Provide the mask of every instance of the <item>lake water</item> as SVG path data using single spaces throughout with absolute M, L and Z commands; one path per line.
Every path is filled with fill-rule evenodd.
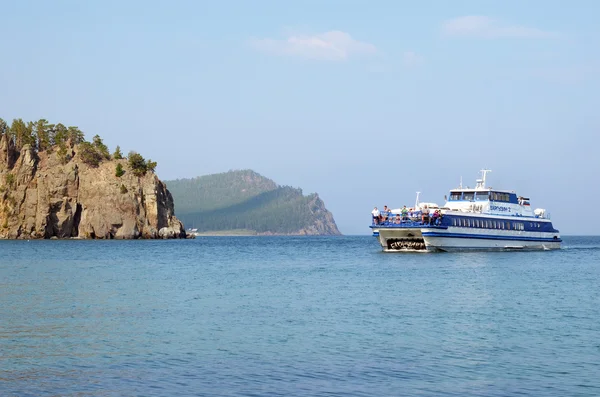
M 547 252 L 405 254 L 382 253 L 374 237 L 207 237 L 182 241 L 0 241 L 0 396 L 525 396 L 600 396 L 600 237 L 565 237 L 563 250 Z

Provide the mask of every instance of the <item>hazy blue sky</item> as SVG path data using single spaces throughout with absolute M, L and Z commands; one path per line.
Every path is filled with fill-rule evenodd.
M 599 195 L 600 59 L 600 1 L 580 1 L 334 1 L 77 1 L 0 1 L 0 116 L 10 122 L 14 118 L 46 120 L 79 126 L 89 138 L 98 133 L 112 150 L 118 143 L 125 152 L 134 149 L 157 162 L 160 179 L 184 178 L 236 169 L 252 169 L 282 184 L 303 188 L 305 193 L 319 192 L 344 234 L 367 234 L 372 206 L 412 204 L 418 189 L 424 201 L 442 202 L 447 190 L 458 185 L 460 178 L 472 186 L 482 167 L 492 168 L 488 184 L 531 196 L 533 206 L 549 209 L 555 224 L 565 234 L 599 234 L 598 215 L 584 216 Z

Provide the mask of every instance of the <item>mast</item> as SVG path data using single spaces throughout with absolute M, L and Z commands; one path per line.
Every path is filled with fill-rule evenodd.
M 488 172 L 491 172 L 491 170 L 487 169 L 483 169 L 480 171 L 482 174 L 482 178 L 475 181 L 477 182 L 476 189 L 485 189 L 486 180 L 486 176 Z
M 419 196 L 420 192 L 416 192 L 416 197 L 415 208 L 414 206 L 415 210 L 417 210 L 419 203 Z

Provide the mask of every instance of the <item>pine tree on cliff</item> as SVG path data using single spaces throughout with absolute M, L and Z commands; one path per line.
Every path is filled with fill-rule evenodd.
M 35 136 L 37 140 L 37 148 L 39 152 L 45 151 L 50 148 L 52 143 L 50 134 L 52 126 L 48 123 L 48 121 L 44 119 L 39 119 L 35 124 Z
M 70 126 L 69 128 L 68 126 L 68 143 L 69 141 L 71 147 L 77 144 L 81 144 L 81 143 L 85 142 L 84 134 L 79 128 L 74 126 Z
M 35 142 L 35 138 L 33 134 L 33 123 L 30 122 L 26 124 L 23 120 L 19 118 L 20 119 L 13 119 L 10 129 L 11 129 L 11 135 L 15 140 L 15 147 L 17 151 L 20 151 L 24 145 L 28 144 L 34 146 Z
M 109 151 L 107 147 L 103 142 L 99 135 L 95 135 L 93 138 L 93 145 L 100 154 L 106 159 L 110 159 L 110 155 Z
M 113 158 L 117 160 L 123 159 L 123 156 L 121 151 L 120 146 L 117 145 L 114 153 L 113 154 Z
M 1 118 L 0 119 L 0 139 L 3 135 L 8 134 L 9 130 L 8 124 Z
M 8 124 L 1 118 L 0 119 L 0 138 L 1 140 L 3 136 L 6 136 L 7 146 L 6 157 L 7 165 L 9 162 L 9 155 L 10 151 L 8 150 L 9 146 L 9 141 L 10 137 Z

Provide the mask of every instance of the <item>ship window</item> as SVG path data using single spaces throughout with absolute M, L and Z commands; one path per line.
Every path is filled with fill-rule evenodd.
M 450 201 L 457 201 L 461 200 L 461 193 L 460 193 L 454 192 L 456 193 L 451 193 L 450 197 Z
M 506 229 L 509 230 L 511 229 L 511 225 L 509 221 L 507 221 L 506 224 Z
M 463 196 L 463 199 L 467 201 L 473 201 L 474 199 L 474 192 L 465 192 Z
M 475 200 L 478 201 L 487 201 L 489 196 L 488 193 L 489 192 L 477 192 L 475 195 Z
M 493 225 L 492 228 L 497 229 L 498 227 L 497 226 L 497 222 L 496 221 L 492 221 Z
M 498 194 L 496 192 L 492 192 L 494 193 L 491 193 L 492 199 L 493 201 L 497 201 L 498 199 Z
M 480 220 L 476 220 L 476 227 L 478 227 L 479 229 L 480 225 Z

